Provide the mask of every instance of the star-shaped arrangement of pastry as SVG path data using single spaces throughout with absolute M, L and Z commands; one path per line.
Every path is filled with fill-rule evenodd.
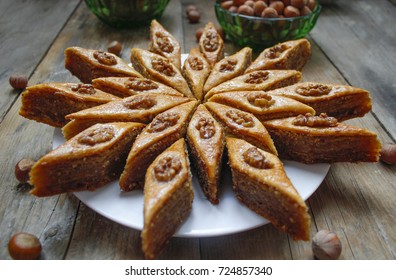
M 281 43 L 265 50 L 252 63 L 252 50 L 246 47 L 234 54 L 224 57 L 224 43 L 211 22 L 207 24 L 197 47 L 191 50 L 183 64 L 181 63 L 180 44 L 162 25 L 153 20 L 150 29 L 150 43 L 148 49 L 132 48 L 130 56 L 131 64 L 108 52 L 71 47 L 65 50 L 65 67 L 83 83 L 47 83 L 28 87 L 22 95 L 21 116 L 62 129 L 66 142 L 37 161 L 30 172 L 31 193 L 38 196 L 48 196 L 68 192 L 92 190 L 102 187 L 112 180 L 119 180 L 120 191 L 140 190 L 144 192 L 144 226 L 142 232 L 142 250 L 146 259 L 155 259 L 190 213 L 194 196 L 191 171 L 197 174 L 202 191 L 209 203 L 220 204 L 221 175 L 225 167 L 231 169 L 232 187 L 238 200 L 296 240 L 309 240 L 310 220 L 307 207 L 285 172 L 281 159 L 288 159 L 305 163 L 378 161 L 381 145 L 375 133 L 339 121 L 363 116 L 371 110 L 370 92 L 355 87 L 302 81 L 301 70 L 311 55 L 310 43 L 305 39 Z

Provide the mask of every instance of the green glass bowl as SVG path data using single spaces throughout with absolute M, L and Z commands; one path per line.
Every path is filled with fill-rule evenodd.
M 256 49 L 269 47 L 281 42 L 302 38 L 306 36 L 314 27 L 321 12 L 321 6 L 316 0 L 316 7 L 309 15 L 291 18 L 264 18 L 237 14 L 224 9 L 219 5 L 221 1 L 217 0 L 214 6 L 217 19 L 220 25 L 229 39 L 237 44 L 241 46 L 248 46 Z
M 156 19 L 161 17 L 170 0 L 84 0 L 91 12 L 95 14 L 100 20 L 109 25 L 117 28 L 136 27 L 150 23 L 152 19 Z

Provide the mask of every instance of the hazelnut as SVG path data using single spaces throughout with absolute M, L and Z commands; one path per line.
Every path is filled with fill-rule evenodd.
M 223 2 L 222 2 L 220 6 L 224 9 L 228 10 L 232 5 L 233 7 L 233 1 L 231 0 Z
M 311 11 L 308 6 L 304 6 L 301 10 L 300 8 L 300 15 L 303 16 L 309 15 L 311 12 Z
M 269 7 L 268 6 L 264 1 L 256 1 L 254 4 L 253 8 L 254 10 L 255 15 L 260 16 L 265 8 Z
M 32 234 L 26 233 L 21 232 L 14 235 L 12 237 L 9 241 L 8 246 L 9 253 L 12 258 L 16 260 L 32 260 L 37 259 L 40 255 L 42 248 L 41 244 L 38 238 Z
M 316 1 L 314 0 L 308 0 L 307 3 L 308 8 L 312 11 L 313 11 L 316 6 Z
M 290 2 L 292 1 L 288 0 L 283 0 L 281 1 L 285 4 L 283 5 L 286 6 L 290 5 Z
M 27 183 L 29 179 L 29 174 L 31 169 L 35 163 L 36 162 L 30 159 L 21 159 L 15 166 L 15 176 L 20 183 Z
M 307 3 L 307 0 L 290 0 L 290 5 L 295 7 L 299 9 L 303 8 Z
M 247 0 L 233 0 L 233 4 L 236 6 L 240 6 L 244 4 L 246 1 Z
M 198 11 L 198 9 L 196 5 L 191 4 L 189 5 L 185 8 L 185 10 L 187 17 L 189 13 L 194 10 L 197 11 Z
M 236 6 L 232 6 L 228 9 L 229 11 L 229 12 L 233 13 L 237 13 L 238 7 Z
M 281 1 L 274 1 L 269 5 L 269 7 L 273 8 L 277 11 L 278 15 L 284 14 L 283 13 L 284 7 L 285 7 L 283 2 Z
M 342 250 L 342 246 L 340 241 L 337 235 L 333 232 L 326 230 L 321 230 L 315 234 L 312 240 L 312 248 L 314 255 L 317 259 L 324 260 L 333 260 L 337 259 L 340 255 Z
M 27 87 L 28 81 L 27 77 L 21 74 L 14 74 L 10 76 L 9 81 L 10 85 L 15 89 L 23 89 Z
M 247 2 L 246 0 L 244 4 L 253 8 L 255 1 L 249 0 L 247 0 Z
M 119 56 L 119 54 L 120 54 L 122 50 L 122 46 L 120 42 L 116 41 L 112 41 L 108 46 L 107 51 L 116 55 Z
M 291 6 L 287 6 L 284 10 L 283 12 L 284 16 L 288 18 L 292 17 L 296 17 L 300 16 L 300 12 L 298 8 Z
M 277 12 L 274 8 L 269 7 L 265 9 L 264 10 L 261 15 L 261 17 L 266 18 L 277 18 L 279 16 Z
M 200 14 L 198 10 L 193 10 L 188 13 L 187 17 L 190 23 L 198 23 L 200 19 Z
M 396 162 L 396 144 L 385 144 L 382 148 L 381 152 L 380 153 L 380 160 L 388 164 L 395 164 Z
M 254 14 L 254 9 L 251 7 L 247 5 L 242 5 L 238 8 L 237 12 L 240 14 L 249 16 L 253 16 Z

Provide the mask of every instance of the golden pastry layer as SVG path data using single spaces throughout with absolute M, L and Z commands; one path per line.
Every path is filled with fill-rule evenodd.
M 242 74 L 246 69 L 250 65 L 252 57 L 252 49 L 246 47 L 234 54 L 226 57 L 221 60 L 214 65 L 211 71 L 209 76 L 206 81 L 203 89 L 204 93 L 208 92 L 209 90 L 218 85 Z
M 98 123 L 121 122 L 137 122 L 146 124 L 150 123 L 155 116 L 175 106 L 191 101 L 189 98 L 178 96 L 170 96 L 154 94 L 142 94 L 128 97 L 118 101 L 110 102 L 106 104 L 77 112 L 66 116 L 70 121 L 61 129 L 66 139 L 69 139 L 78 133 L 92 125 Z
M 217 94 L 211 97 L 208 101 L 224 104 L 253 114 L 261 121 L 272 119 L 283 118 L 308 113 L 315 114 L 315 110 L 312 108 L 302 103 L 290 98 L 275 95 L 271 95 L 267 92 L 261 91 L 238 91 L 234 92 L 226 92 Z
M 280 157 L 286 159 L 291 159 L 299 162 L 308 163 L 356 162 L 366 161 L 367 162 L 373 162 L 378 161 L 381 145 L 376 134 L 370 131 L 343 123 L 339 123 L 334 117 L 328 117 L 325 113 L 318 116 L 314 116 L 308 114 L 295 117 L 267 121 L 263 122 L 275 143 Z
M 162 152 L 176 141 L 185 136 L 188 122 L 197 104 L 197 101 L 192 101 L 187 103 L 176 106 L 156 116 L 153 120 L 142 132 L 137 138 L 132 147 L 129 153 L 126 165 L 119 181 L 120 186 L 123 191 L 129 191 L 143 188 L 145 174 L 148 167 L 155 158 Z
M 196 110 L 189 123 L 187 130 L 187 139 L 192 157 L 192 165 L 198 172 L 198 177 L 200 185 L 206 197 L 211 203 L 215 204 L 219 203 L 218 195 L 219 191 L 220 176 L 222 167 L 222 158 L 225 142 L 224 141 L 225 134 L 223 128 L 217 122 L 204 105 L 200 104 Z
M 294 240 L 309 240 L 310 232 L 310 217 L 307 212 L 308 208 L 302 199 L 286 174 L 281 161 L 275 155 L 266 152 L 250 144 L 243 140 L 227 137 L 226 142 L 232 175 L 233 188 L 238 199 L 253 211 L 267 219 L 276 227 L 280 230 L 288 233 L 292 236 Z
M 301 70 L 311 56 L 311 46 L 308 40 L 304 39 L 300 39 L 280 43 L 272 47 L 268 48 L 261 52 L 257 58 L 250 66 L 246 71 L 246 73 L 253 72 L 259 70 L 269 70 L 280 69 Z
M 205 26 L 202 34 L 199 41 L 199 48 L 211 66 L 212 67 L 219 61 L 224 57 L 224 42 L 220 35 L 217 31 L 215 27 L 212 22 L 208 22 Z
M 178 68 L 168 59 L 159 55 L 142 49 L 136 48 L 132 48 L 131 55 L 131 61 L 133 65 L 141 74 L 147 78 L 152 79 L 159 82 L 171 87 L 177 90 L 187 97 L 194 97 L 186 81 Z
M 143 129 L 144 125 L 137 123 L 129 122 L 122 123 L 97 124 L 77 135 L 41 158 L 31 169 L 29 183 L 34 187 L 31 193 L 37 196 L 49 196 L 67 192 L 71 192 L 88 190 L 93 191 L 116 179 L 120 175 L 123 168 L 129 151 L 132 144 L 139 132 Z
M 91 83 L 93 79 L 103 77 L 143 77 L 136 70 L 116 55 L 106 52 L 97 50 L 87 49 L 79 47 L 70 47 L 65 50 L 65 68 L 69 70 L 72 74 L 78 78 L 84 83 Z
M 150 27 L 150 38 L 149 51 L 156 53 L 163 56 L 167 58 L 179 69 L 181 69 L 181 50 L 180 45 L 176 38 L 159 23 L 155 20 L 152 20 Z
M 187 218 L 191 211 L 194 196 L 189 162 L 184 139 L 180 139 L 158 156 L 148 168 L 145 179 L 144 200 L 144 225 L 141 233 L 142 243 L 142 250 L 146 259 L 155 259 L 157 257 L 180 226 Z
M 264 150 L 277 155 L 277 151 L 273 142 L 268 132 L 261 122 L 253 115 L 250 113 L 242 111 L 238 109 L 217 103 L 213 102 L 206 102 L 205 105 L 219 123 L 223 126 L 225 131 L 228 136 L 232 136 L 237 138 L 241 138 L 254 145 Z
M 28 87 L 22 94 L 22 105 L 19 112 L 20 115 L 26 118 L 47 124 L 56 127 L 61 127 L 69 121 L 64 116 L 84 109 L 100 105 L 115 100 L 119 100 L 119 98 L 113 95 L 101 91 L 94 88 L 89 84 L 65 83 L 45 83 Z
M 214 95 L 220 93 L 224 92 L 237 91 L 267 91 L 291 85 L 299 82 L 302 78 L 301 72 L 293 70 L 261 70 L 242 75 L 230 80 L 223 83 L 211 89 L 205 96 L 205 100 L 207 100 Z
M 182 72 L 194 96 L 198 101 L 202 101 L 203 97 L 203 88 L 206 81 L 211 71 L 211 67 L 208 62 L 203 55 L 197 48 L 192 48 L 189 55 L 185 61 L 183 67 Z
M 370 111 L 372 107 L 370 93 L 366 90 L 355 87 L 344 85 L 338 85 L 309 82 L 304 82 L 267 92 L 272 95 L 279 95 L 292 98 L 314 108 L 319 113 L 323 112 L 330 116 L 334 117 L 341 121 L 357 117 L 361 117 Z
M 97 78 L 92 81 L 92 85 L 96 88 L 114 95 L 118 96 L 122 98 L 127 97 L 138 94 L 150 94 L 173 95 L 184 96 L 183 94 L 174 89 L 170 87 L 146 78 L 130 77 L 108 77 L 104 78 Z

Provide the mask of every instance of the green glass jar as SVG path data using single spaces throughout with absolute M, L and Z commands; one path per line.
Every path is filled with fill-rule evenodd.
M 111 26 L 119 28 L 123 28 L 136 27 L 147 24 L 153 19 L 161 17 L 170 0 L 84 0 L 89 9 L 102 21 Z

